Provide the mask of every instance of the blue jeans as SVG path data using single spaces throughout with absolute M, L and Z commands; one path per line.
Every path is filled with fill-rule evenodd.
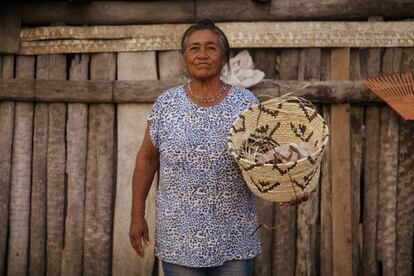
M 165 276 L 251 276 L 253 271 L 253 259 L 249 259 L 247 260 L 234 260 L 226 261 L 223 265 L 212 267 L 204 267 L 198 268 L 182 266 L 162 261 Z

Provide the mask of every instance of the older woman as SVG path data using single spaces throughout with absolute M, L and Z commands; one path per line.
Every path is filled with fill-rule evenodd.
M 184 84 L 165 90 L 155 103 L 148 117 L 148 127 L 141 147 L 137 156 L 133 180 L 133 198 L 130 237 L 132 245 L 139 255 L 143 256 L 142 241 L 148 243 L 148 228 L 144 218 L 145 200 L 155 173 L 159 169 L 159 185 L 156 198 L 156 225 L 155 254 L 162 260 L 165 275 L 251 275 L 253 259 L 261 250 L 257 228 L 258 224 L 254 196 L 248 189 L 236 164 L 227 150 L 227 136 L 232 123 L 239 114 L 257 101 L 254 95 L 246 89 L 229 85 L 220 80 L 220 73 L 229 59 L 229 44 L 225 35 L 211 20 L 204 20 L 186 30 L 182 40 L 182 52 L 190 80 Z

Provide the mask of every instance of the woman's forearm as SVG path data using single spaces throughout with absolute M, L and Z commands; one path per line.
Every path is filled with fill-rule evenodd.
M 145 212 L 145 205 L 146 199 L 152 183 L 154 176 L 157 170 L 159 165 L 159 161 L 157 157 L 145 157 L 145 155 L 141 150 L 137 157 L 136 164 L 133 176 L 132 187 L 132 200 L 131 219 L 132 221 L 137 220 L 144 218 Z

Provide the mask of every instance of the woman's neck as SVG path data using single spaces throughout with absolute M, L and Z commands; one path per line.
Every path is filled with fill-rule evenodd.
M 218 78 L 203 80 L 192 78 L 191 81 L 191 88 L 193 92 L 197 95 L 201 97 L 206 98 L 216 95 L 223 85 L 222 81 Z

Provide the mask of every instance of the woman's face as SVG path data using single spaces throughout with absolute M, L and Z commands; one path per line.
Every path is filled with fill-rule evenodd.
M 187 40 L 187 47 L 184 55 L 184 59 L 187 70 L 191 78 L 208 79 L 220 76 L 221 71 L 224 64 L 223 51 L 220 46 L 218 35 L 209 30 L 200 30 L 192 33 Z

